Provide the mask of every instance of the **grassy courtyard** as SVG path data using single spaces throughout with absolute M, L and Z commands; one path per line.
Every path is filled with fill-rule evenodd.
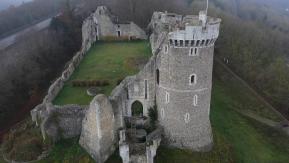
M 88 96 L 86 92 L 89 87 L 76 87 L 72 85 L 72 81 L 77 80 L 107 80 L 110 85 L 102 87 L 102 91 L 99 93 L 103 93 L 109 95 L 119 80 L 121 80 L 127 76 L 136 74 L 139 70 L 138 65 L 146 62 L 151 54 L 149 43 L 145 41 L 136 41 L 134 42 L 120 42 L 102 43 L 98 43 L 94 45 L 82 61 L 71 77 L 69 81 L 65 83 L 64 87 L 54 101 L 54 104 L 61 105 L 70 104 L 74 104 L 87 105 L 92 99 L 92 97 Z

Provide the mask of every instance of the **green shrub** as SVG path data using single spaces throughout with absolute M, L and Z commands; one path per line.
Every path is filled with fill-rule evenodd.
M 149 108 L 149 113 L 148 113 L 150 120 L 150 125 L 152 129 L 155 129 L 156 127 L 156 125 L 158 118 L 157 108 L 155 104 L 155 106 L 151 108 Z
M 73 80 L 72 82 L 72 86 L 75 87 L 95 87 L 102 86 L 106 86 L 110 85 L 109 81 L 107 80 Z

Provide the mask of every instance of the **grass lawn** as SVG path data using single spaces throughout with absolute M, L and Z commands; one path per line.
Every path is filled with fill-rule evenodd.
M 56 98 L 53 103 L 57 105 L 74 104 L 87 105 L 93 99 L 86 94 L 87 87 L 72 87 L 72 80 L 108 80 L 111 85 L 103 87 L 102 93 L 109 95 L 113 89 L 117 85 L 117 81 L 122 79 L 127 76 L 136 74 L 139 70 L 137 63 L 145 61 L 151 56 L 151 52 L 149 44 L 147 41 L 137 41 L 133 42 L 120 42 L 102 43 L 98 43 L 94 45 L 82 61 L 71 77 L 69 81 L 65 83 L 64 87 L 61 91 Z

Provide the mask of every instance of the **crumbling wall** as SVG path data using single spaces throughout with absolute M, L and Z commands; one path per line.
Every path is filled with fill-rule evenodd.
M 82 121 L 86 111 L 86 106 L 73 105 L 57 106 L 53 106 L 52 104 L 46 108 L 48 108 L 48 114 L 41 125 L 44 133 L 45 131 L 45 135 L 52 139 L 54 142 L 60 139 L 61 138 L 71 138 L 80 135 L 82 127 Z
M 89 22 L 88 20 L 92 18 L 90 17 L 84 21 L 83 26 L 83 30 L 82 34 L 83 40 L 83 46 L 82 46 L 80 51 L 76 53 L 72 59 L 70 60 L 68 65 L 64 70 L 61 76 L 54 81 L 49 88 L 47 94 L 44 98 L 42 102 L 42 103 L 37 106 L 32 110 L 31 111 L 31 116 L 33 121 L 38 125 L 39 125 L 42 131 L 44 139 L 46 136 L 46 130 L 45 125 L 46 121 L 50 118 L 51 114 L 49 112 L 49 107 L 53 106 L 52 102 L 56 97 L 63 87 L 65 82 L 68 80 L 80 63 L 84 56 L 87 52 L 91 46 L 96 40 L 91 38 L 90 34 L 94 32 L 89 30 L 91 30 L 92 29 L 85 30 L 88 26 Z M 68 108 L 64 106 L 64 110 Z M 54 108 L 60 108 L 55 106 L 54 106 Z M 71 133 L 67 133 L 68 136 Z M 66 135 L 65 132 L 64 135 Z M 65 129 L 64 132 L 66 131 Z M 80 134 L 79 132 L 78 135 Z
M 115 129 L 115 121 L 113 109 L 111 104 L 108 98 L 104 95 L 97 95 L 91 102 L 84 119 L 82 125 L 83 126 L 79 143 L 98 163 L 102 163 L 106 161 L 109 156 L 114 152 L 116 146 L 117 140 L 117 133 Z

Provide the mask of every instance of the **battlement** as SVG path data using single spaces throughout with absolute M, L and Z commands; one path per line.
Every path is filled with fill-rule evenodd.
M 199 15 L 188 15 L 184 16 L 176 14 L 164 12 L 155 12 L 152 21 L 154 29 L 158 31 L 168 31 L 168 38 L 171 46 L 178 47 L 192 47 L 209 46 L 214 44 L 219 35 L 219 30 L 221 19 L 218 18 L 208 17 L 204 11 L 200 11 Z

